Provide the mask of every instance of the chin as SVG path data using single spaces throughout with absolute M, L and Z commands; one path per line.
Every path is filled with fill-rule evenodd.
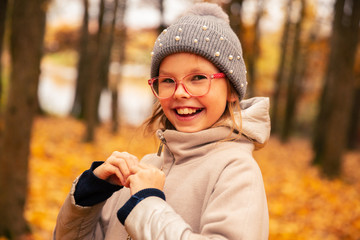
M 205 128 L 198 128 L 190 126 L 191 127 L 176 127 L 176 130 L 180 132 L 189 133 L 199 132 L 200 131 L 204 129 Z

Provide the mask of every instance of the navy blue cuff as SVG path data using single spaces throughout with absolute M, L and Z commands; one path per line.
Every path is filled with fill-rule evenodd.
M 154 188 L 147 188 L 149 189 L 144 189 L 138 192 L 132 196 L 131 197 L 117 212 L 117 216 L 120 222 L 124 225 L 126 219 L 135 206 L 144 199 L 148 197 L 155 196 L 165 200 L 165 195 L 161 190 Z
M 74 195 L 76 205 L 85 206 L 92 206 L 99 203 L 104 201 L 110 197 L 116 191 L 117 191 L 123 187 L 121 186 L 111 184 L 106 181 L 99 178 L 94 175 L 93 170 L 100 166 L 104 162 L 93 162 L 93 163 L 90 169 L 85 171 L 80 177 L 78 182 L 76 185 Z

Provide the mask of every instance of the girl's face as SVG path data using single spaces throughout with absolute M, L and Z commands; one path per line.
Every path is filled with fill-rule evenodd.
M 178 131 L 185 132 L 195 132 L 209 128 L 216 123 L 225 111 L 228 95 L 227 79 L 223 78 L 211 80 L 211 86 L 209 91 L 206 95 L 199 97 L 193 97 L 186 92 L 182 84 L 179 84 L 173 96 L 169 98 L 159 100 L 165 115 L 172 124 Z M 160 76 L 172 76 L 179 83 L 186 75 L 194 73 L 202 73 L 210 75 L 215 73 L 219 73 L 219 70 L 209 61 L 197 55 L 189 53 L 177 53 L 168 56 L 163 60 L 160 66 L 159 73 Z

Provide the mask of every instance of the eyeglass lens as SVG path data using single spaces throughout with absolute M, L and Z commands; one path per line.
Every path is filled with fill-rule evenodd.
M 210 79 L 206 75 L 200 74 L 193 74 L 185 77 L 182 81 L 182 83 L 188 93 L 189 93 L 193 96 L 200 96 L 204 95 L 208 92 L 210 85 Z M 159 97 L 164 98 L 171 97 L 175 92 L 178 84 L 173 78 L 169 77 L 160 77 L 155 78 L 153 82 L 152 87 L 154 91 Z

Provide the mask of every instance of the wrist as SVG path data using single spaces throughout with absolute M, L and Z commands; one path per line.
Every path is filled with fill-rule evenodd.
M 158 197 L 164 200 L 165 201 L 166 200 L 165 195 L 161 190 L 154 188 L 148 188 L 139 191 L 133 195 L 131 197 L 117 212 L 117 216 L 120 222 L 124 225 L 125 221 L 127 217 L 136 205 L 140 203 L 140 202 L 148 197 Z
M 116 191 L 122 188 L 121 186 L 114 185 L 107 182 L 99 178 L 94 175 L 93 170 L 99 166 L 104 162 L 94 162 L 89 170 L 85 171 L 80 177 L 78 182 L 75 188 L 74 197 L 76 204 L 82 206 L 92 206 L 103 201 L 107 199 Z

